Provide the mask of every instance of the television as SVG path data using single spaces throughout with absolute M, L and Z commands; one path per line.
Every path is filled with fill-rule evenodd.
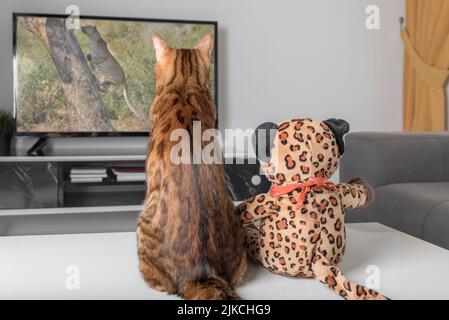
M 217 106 L 217 23 L 212 21 L 200 21 L 80 16 L 78 20 L 66 15 L 13 13 L 14 102 L 15 126 L 15 135 L 45 137 L 84 136 L 140 136 L 147 135 L 151 128 L 148 115 L 150 106 L 155 95 L 155 85 L 154 66 L 156 59 L 151 36 L 158 34 L 174 48 L 193 48 L 200 39 L 207 34 L 212 34 L 215 40 L 211 69 L 211 92 Z

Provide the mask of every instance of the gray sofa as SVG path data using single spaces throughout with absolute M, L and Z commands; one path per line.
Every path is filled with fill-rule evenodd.
M 340 175 L 341 181 L 346 181 L 355 176 L 363 176 L 375 189 L 376 196 L 374 202 L 368 207 L 352 214 L 346 214 L 346 222 L 378 222 L 440 246 L 449 249 L 449 134 L 403 133 L 353 133 L 346 136 L 346 154 L 341 158 Z

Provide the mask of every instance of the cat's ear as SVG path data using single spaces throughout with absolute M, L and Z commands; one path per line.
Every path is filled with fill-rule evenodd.
M 211 34 L 206 34 L 197 44 L 194 49 L 198 49 L 206 53 L 209 57 L 211 56 L 214 45 L 214 39 Z
M 269 162 L 271 156 L 271 152 L 278 127 L 277 124 L 270 122 L 265 122 L 258 126 L 255 131 L 252 137 L 252 143 L 257 159 L 262 162 Z
M 345 152 L 344 135 L 349 132 L 350 127 L 348 122 L 342 119 L 338 119 L 332 118 L 327 120 L 323 121 L 335 135 L 337 144 L 339 149 L 340 157 Z
M 156 57 L 157 61 L 160 59 L 164 52 L 166 50 L 170 47 L 168 45 L 162 37 L 157 34 L 155 34 L 152 39 L 156 54 Z

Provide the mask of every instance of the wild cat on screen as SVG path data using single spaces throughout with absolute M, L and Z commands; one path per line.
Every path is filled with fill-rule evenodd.
M 148 186 L 143 210 L 138 218 L 137 233 L 139 268 L 144 278 L 152 288 L 172 294 L 177 294 L 186 299 L 240 299 L 233 288 L 243 281 L 247 267 L 246 253 L 243 248 L 243 234 L 240 222 L 225 185 L 223 164 L 174 164 L 170 157 L 171 151 L 177 142 L 170 139 L 171 132 L 176 129 L 185 129 L 192 140 L 193 121 L 201 121 L 201 132 L 213 128 L 216 120 L 216 109 L 210 93 L 210 78 L 211 56 L 213 48 L 213 37 L 209 35 L 204 36 L 193 49 L 173 49 L 157 34 L 153 39 L 156 55 L 155 73 L 156 77 L 156 95 L 151 106 L 150 119 L 153 126 L 151 130 L 146 167 Z M 201 150 L 206 146 L 206 142 L 201 142 Z
M 89 50 L 90 52 L 85 56 L 92 70 L 97 70 L 102 79 L 97 83 L 98 90 L 104 93 L 107 93 L 111 85 L 117 86 L 122 88 L 123 97 L 130 112 L 141 121 L 146 121 L 146 117 L 136 110 L 129 101 L 128 96 L 128 87 L 124 70 L 114 56 L 110 51 L 106 42 L 98 31 L 95 25 L 88 25 L 81 27 L 81 31 L 88 36 Z

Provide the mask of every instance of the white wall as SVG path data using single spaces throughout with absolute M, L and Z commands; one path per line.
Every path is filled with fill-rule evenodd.
M 399 32 L 398 16 L 403 15 L 403 0 L 221 0 L 94 0 L 2 0 L 0 16 L 0 105 L 4 108 L 12 108 L 12 12 L 62 13 L 68 4 L 77 4 L 81 10 L 81 14 L 94 15 L 205 20 L 217 20 L 219 24 L 219 111 L 220 128 L 244 128 L 255 127 L 263 121 L 279 121 L 298 116 L 309 116 L 320 119 L 335 117 L 345 118 L 352 124 L 352 131 L 381 131 L 402 130 L 402 48 Z M 379 5 L 381 12 L 381 30 L 372 31 L 365 29 L 365 7 L 371 4 Z M 144 148 L 146 143 L 141 139 L 135 142 Z M 117 147 L 117 139 L 113 143 Z

